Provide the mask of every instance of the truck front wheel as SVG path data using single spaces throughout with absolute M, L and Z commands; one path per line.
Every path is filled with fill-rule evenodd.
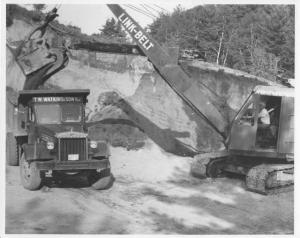
M 91 187 L 96 190 L 102 190 L 110 188 L 113 182 L 113 177 L 110 171 L 110 168 L 103 170 L 99 173 L 98 173 L 95 171 L 91 172 L 88 177 L 88 181 Z
M 20 170 L 21 180 L 23 187 L 29 190 L 36 190 L 40 188 L 42 184 L 42 180 L 41 173 L 36 167 L 36 163 L 34 162 L 30 162 L 26 161 L 24 153 L 23 153 L 20 160 Z

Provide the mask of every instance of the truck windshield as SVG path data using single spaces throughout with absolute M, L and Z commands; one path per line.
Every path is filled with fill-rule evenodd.
M 37 122 L 41 124 L 58 124 L 70 122 L 80 122 L 81 120 L 82 113 L 81 112 L 81 104 L 71 103 L 67 103 L 69 104 L 36 104 L 35 107 Z

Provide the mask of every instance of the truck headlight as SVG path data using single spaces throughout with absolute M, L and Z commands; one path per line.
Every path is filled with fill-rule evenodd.
M 97 148 L 97 141 L 90 141 L 90 147 L 93 149 Z
M 54 149 L 54 142 L 48 141 L 47 144 L 47 149 L 51 150 Z

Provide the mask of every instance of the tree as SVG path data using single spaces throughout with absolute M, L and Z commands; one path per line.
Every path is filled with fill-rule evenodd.
M 100 29 L 101 33 L 102 36 L 111 37 L 125 37 L 125 35 L 121 28 L 121 26 L 119 22 L 116 22 L 114 18 L 109 18 L 111 19 L 107 19 L 105 25 Z
M 279 75 L 285 77 L 294 77 L 294 40 L 295 10 L 293 5 L 202 5 L 186 11 L 178 6 L 172 14 L 161 14 L 149 27 L 151 30 L 151 35 L 159 42 L 165 44 L 175 44 L 183 49 L 187 49 L 192 48 L 204 53 L 207 61 L 241 70 L 271 79 L 275 79 Z
M 107 19 L 106 22 L 100 30 L 99 28 L 100 34 L 98 35 L 99 34 L 94 34 L 94 36 L 105 41 L 112 42 L 123 43 L 127 43 L 127 40 L 125 32 L 123 31 L 120 23 L 115 21 L 114 17 L 109 19 Z
M 262 37 L 262 42 L 265 46 L 268 53 L 271 53 L 278 57 L 279 59 L 278 63 L 279 73 L 284 75 L 288 77 L 293 75 L 294 67 L 294 6 L 289 5 L 285 6 L 277 5 L 266 6 L 263 10 L 263 14 L 261 21 L 262 23 L 259 29 Z
M 34 10 L 39 11 L 41 11 L 45 9 L 46 5 L 44 4 L 33 4 L 33 6 Z

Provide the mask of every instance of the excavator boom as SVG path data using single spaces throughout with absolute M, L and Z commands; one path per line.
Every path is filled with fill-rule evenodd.
M 226 118 L 222 113 L 222 108 L 218 107 L 218 102 L 210 90 L 200 81 L 196 82 L 189 77 L 183 70 L 158 43 L 148 34 L 142 28 L 126 11 L 116 4 L 107 4 L 109 8 L 128 33 L 154 66 L 163 79 L 177 94 L 181 99 L 191 107 L 193 111 L 206 120 L 208 124 L 212 127 L 225 139 L 226 137 L 226 131 L 228 124 Z

